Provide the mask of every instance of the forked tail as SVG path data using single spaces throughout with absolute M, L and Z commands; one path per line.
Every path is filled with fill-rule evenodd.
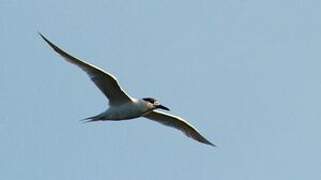
M 102 118 L 101 114 L 98 115 L 86 118 L 81 120 L 82 121 L 85 123 L 97 121 L 101 121 L 102 119 Z

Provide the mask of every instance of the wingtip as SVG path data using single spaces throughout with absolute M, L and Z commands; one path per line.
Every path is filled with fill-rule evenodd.
M 194 139 L 202 143 L 213 147 L 217 147 L 217 146 L 208 140 L 204 137 L 199 134 L 200 136 L 200 137 L 195 139 L 194 137 Z
M 38 35 L 51 46 L 52 46 L 52 44 L 42 33 L 38 31 Z
M 213 147 L 217 147 L 217 146 L 209 141 L 205 141 L 207 142 L 203 142 L 203 143 Z
M 44 35 L 39 31 L 37 32 L 40 37 L 45 40 L 46 39 Z
M 67 57 L 65 56 L 70 57 L 72 58 L 73 57 L 58 47 L 46 38 L 41 32 L 38 32 L 39 36 L 55 51 L 62 56 Z

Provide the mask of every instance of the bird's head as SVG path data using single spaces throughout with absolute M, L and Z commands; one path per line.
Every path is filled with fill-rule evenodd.
M 159 101 L 153 98 L 149 97 L 141 99 L 143 100 L 148 103 L 149 103 L 156 109 L 161 109 L 165 110 L 170 111 L 170 109 L 160 104 Z

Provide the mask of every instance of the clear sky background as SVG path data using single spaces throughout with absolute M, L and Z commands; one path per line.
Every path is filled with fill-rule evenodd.
M 90 1 L 62 0 L 47 1 L 39 0 L 0 0 L 0 177 L 6 180 L 66 180 L 77 179 L 113 180 L 121 179 L 148 180 L 152 179 L 219 180 L 237 179 L 246 180 L 284 180 L 321 179 L 321 39 L 321 0 L 271 0 L 267 1 L 247 0 L 196 0 L 166 0 L 162 1 L 140 0 L 94 0 Z M 102 94 L 81 70 L 65 62 L 48 47 L 38 36 L 37 31 L 44 33 L 49 39 L 75 56 L 80 57 L 114 74 L 130 95 L 138 98 L 149 96 L 156 97 L 175 114 L 185 118 L 200 130 L 202 134 L 219 147 L 215 148 L 195 142 L 176 130 L 142 118 L 123 122 L 103 122 L 88 124 L 79 123 L 80 119 L 100 113 L 107 108 L 107 102 Z

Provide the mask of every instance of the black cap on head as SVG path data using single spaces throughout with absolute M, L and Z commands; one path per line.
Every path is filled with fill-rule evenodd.
M 149 102 L 153 104 L 156 102 L 157 102 L 157 100 L 153 98 L 149 97 L 145 98 L 143 98 L 143 100 Z
M 149 102 L 155 106 L 157 108 L 169 111 L 170 109 L 162 105 L 158 102 L 159 101 L 155 99 L 150 97 L 146 97 L 148 98 L 143 98 L 143 100 Z

